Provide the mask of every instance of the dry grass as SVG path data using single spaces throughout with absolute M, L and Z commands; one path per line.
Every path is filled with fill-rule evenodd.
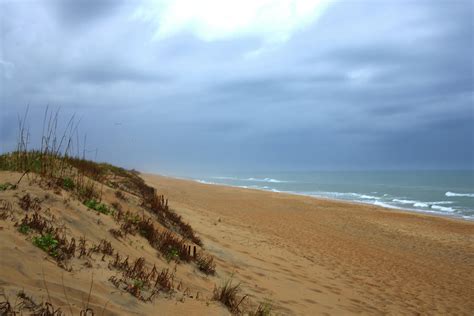
M 249 312 L 249 316 L 270 316 L 271 314 L 272 308 L 272 304 L 271 306 L 270 302 L 264 302 L 260 303 L 255 311 L 253 311 Z
M 52 112 L 46 108 L 41 139 L 41 147 L 35 150 L 27 147 L 31 143 L 26 121 L 27 113 L 19 122 L 18 144 L 15 151 L 0 155 L 0 170 L 17 171 L 23 173 L 16 185 L 1 185 L 1 191 L 15 189 L 26 174 L 33 173 L 39 176 L 36 181 L 41 187 L 59 192 L 65 190 L 88 207 L 113 217 L 121 228 L 108 230 L 116 238 L 124 238 L 129 234 L 139 234 L 168 261 L 185 262 L 195 261 L 199 270 L 207 274 L 214 275 L 216 266 L 213 257 L 201 251 L 198 255 L 190 256 L 191 243 L 202 247 L 202 242 L 193 229 L 183 218 L 171 209 L 167 198 L 158 194 L 155 189 L 147 185 L 135 170 L 127 170 L 104 163 L 93 162 L 85 158 L 86 147 L 85 140 L 81 145 L 77 132 L 77 125 L 72 117 L 67 124 L 61 136 L 58 137 L 58 112 Z M 20 198 L 19 205 L 26 213 L 20 221 L 14 220 L 19 232 L 28 236 L 33 243 L 51 256 L 59 266 L 69 271 L 73 268 L 67 264 L 71 258 L 86 259 L 84 266 L 92 267 L 90 260 L 93 254 L 100 254 L 104 262 L 107 255 L 111 258 L 108 267 L 120 271 L 121 275 L 110 277 L 110 281 L 114 286 L 127 292 L 143 301 L 150 301 L 160 293 L 174 293 L 174 274 L 167 269 L 163 269 L 159 272 L 156 267 L 147 269 L 144 258 L 139 258 L 129 264 L 129 257 L 122 258 L 114 249 L 109 241 L 103 239 L 96 245 L 88 246 L 85 237 L 79 238 L 79 242 L 72 236 L 68 236 L 65 226 L 58 226 L 53 217 L 49 218 L 40 215 L 42 201 L 27 194 Z M 12 306 L 8 299 L 0 303 L 0 313 L 4 315 L 15 314 L 19 312 L 30 311 L 35 315 L 63 315 L 62 311 L 53 307 L 50 301 L 38 305 L 23 292 L 19 294 L 20 305 Z M 241 313 L 240 306 L 247 296 L 239 296 L 240 284 L 233 285 L 231 279 L 214 289 L 213 299 L 222 302 L 232 313 Z M 150 213 L 152 217 L 140 216 L 128 211 L 124 212 L 119 202 L 112 203 L 113 211 L 102 202 L 102 189 L 104 185 L 114 188 L 116 198 L 120 201 L 128 201 L 130 197 L 141 201 L 141 207 Z M 0 200 L 0 219 L 7 219 L 13 206 L 8 201 Z M 93 311 L 87 306 L 81 311 L 81 315 L 92 315 Z M 154 227 L 155 218 L 164 228 Z M 264 309 L 259 307 L 256 315 L 262 315 Z
M 207 254 L 201 253 L 199 253 L 196 259 L 196 265 L 198 266 L 199 270 L 203 272 L 208 275 L 214 275 L 216 270 L 216 265 L 214 262 L 214 258 L 211 256 Z
M 241 313 L 240 305 L 241 305 L 243 301 L 247 298 L 247 294 L 239 298 L 240 288 L 240 283 L 233 285 L 232 283 L 232 279 L 225 281 L 221 287 L 215 287 L 213 293 L 213 299 L 220 302 L 226 306 L 231 312 L 237 314 Z
M 116 254 L 113 260 L 109 264 L 109 268 L 114 268 L 122 272 L 122 276 L 113 276 L 108 279 L 114 286 L 127 292 L 139 299 L 143 301 L 150 301 L 161 292 L 166 293 L 170 293 L 174 291 L 174 274 L 170 273 L 168 269 L 163 269 L 159 274 L 155 264 L 152 269 L 147 269 L 144 257 L 136 259 L 131 265 L 129 262 L 129 257 L 122 259 L 120 255 Z
M 41 200 L 38 198 L 31 198 L 31 197 L 29 193 L 27 193 L 21 198 L 20 199 L 19 204 L 22 209 L 26 211 L 32 210 L 36 211 L 40 211 L 41 209 Z
M 37 303 L 32 297 L 27 295 L 24 291 L 19 291 L 16 296 L 15 303 L 11 303 L 4 293 L 0 294 L 2 298 L 0 302 L 0 315 L 10 316 L 19 315 L 27 315 L 50 316 L 58 316 L 67 315 L 59 307 L 55 307 L 49 300 L 45 302 Z M 80 315 L 94 315 L 94 310 L 90 308 L 86 308 L 80 311 Z

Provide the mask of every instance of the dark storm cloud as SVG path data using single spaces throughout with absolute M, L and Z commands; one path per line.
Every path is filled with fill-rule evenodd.
M 63 24 L 69 26 L 74 26 L 86 24 L 107 16 L 110 15 L 122 5 L 122 0 L 50 0 L 50 4 L 54 9 L 59 21 Z
M 473 167 L 474 134 L 473 91 L 473 9 L 471 1 L 335 1 L 318 21 L 294 34 L 285 43 L 269 44 L 254 35 L 204 41 L 188 30 L 160 40 L 154 39 L 155 29 L 145 22 L 132 18 L 137 2 L 98 1 L 2 2 L 2 48 L 0 58 L 2 121 L 1 133 L 2 149 L 14 144 L 13 122 L 29 103 L 32 129 L 40 127 L 45 104 L 62 106 L 63 117 L 77 113 L 82 119 L 81 130 L 88 133 L 88 149 L 100 148 L 99 157 L 131 167 L 143 166 L 147 170 L 218 168 L 224 169 L 387 168 L 433 167 L 454 168 Z
M 134 69 L 130 67 L 114 63 L 109 63 L 100 63 L 83 65 L 71 70 L 64 74 L 66 76 L 70 76 L 73 81 L 81 83 L 103 84 L 124 81 L 142 83 L 152 82 L 165 83 L 170 81 L 171 77 L 138 69 Z

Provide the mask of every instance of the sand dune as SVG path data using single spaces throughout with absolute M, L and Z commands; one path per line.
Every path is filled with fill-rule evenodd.
M 248 312 L 262 302 L 270 304 L 274 315 L 309 315 L 388 314 L 393 315 L 438 314 L 470 315 L 474 309 L 474 223 L 470 222 L 390 210 L 381 208 L 285 194 L 210 185 L 153 175 L 142 175 L 147 183 L 169 198 L 171 207 L 189 223 L 202 239 L 205 251 L 213 255 L 217 262 L 216 275 L 208 276 L 199 271 L 194 264 L 168 262 L 138 234 L 114 239 L 109 229 L 120 227 L 113 217 L 92 211 L 64 190 L 49 190 L 39 186 L 34 176 L 24 179 L 17 189 L 0 192 L 2 214 L 9 203 L 8 218 L 0 220 L 0 287 L 13 304 L 18 291 L 22 290 L 37 301 L 50 301 L 64 312 L 77 314 L 87 305 L 100 315 L 229 315 L 229 310 L 212 299 L 213 288 L 232 277 L 234 284 L 241 282 L 241 296 L 249 295 L 243 304 Z M 67 226 L 67 234 L 76 238 L 86 237 L 89 246 L 105 239 L 109 241 L 116 252 L 134 259 L 144 257 L 147 267 L 168 268 L 175 273 L 173 294 L 162 293 L 151 302 L 143 302 L 111 284 L 110 277 L 119 273 L 109 267 L 112 257 L 94 253 L 90 258 L 72 258 L 65 269 L 43 251 L 33 245 L 31 235 L 22 235 L 13 224 L 29 212 L 19 208 L 19 201 L 27 193 L 40 201 L 41 214 L 54 217 L 57 224 Z M 117 200 L 114 189 L 103 186 L 103 201 L 110 205 L 119 202 L 122 208 L 140 216 L 146 213 L 134 196 L 129 194 L 127 201 Z M 0 172 L 0 183 L 16 182 L 21 174 L 10 172 Z
M 207 276 L 197 270 L 196 266 L 184 263 L 178 264 L 173 261 L 168 262 L 138 234 L 126 236 L 122 238 L 114 238 L 108 230 L 120 227 L 111 216 L 92 211 L 71 196 L 69 192 L 62 190 L 48 190 L 40 187 L 35 176 L 25 178 L 16 190 L 0 191 L 0 214 L 10 214 L 8 218 L 0 220 L 0 303 L 6 295 L 12 305 L 16 305 L 20 302 L 16 295 L 22 290 L 37 303 L 48 301 L 68 315 L 72 312 L 77 315 L 88 306 L 98 315 L 230 315 L 229 311 L 222 305 L 212 300 L 212 290 L 220 281 L 217 276 Z M 124 257 L 129 255 L 130 263 L 141 257 L 145 258 L 146 266 L 150 268 L 155 264 L 159 271 L 166 268 L 175 273 L 173 293 L 161 293 L 151 302 L 142 302 L 128 293 L 113 286 L 109 279 L 112 276 L 121 276 L 120 271 L 109 268 L 109 263 L 114 260 L 112 256 L 104 256 L 100 253 L 80 258 L 76 257 L 68 261 L 66 268 L 61 268 L 53 258 L 32 244 L 32 235 L 22 235 L 14 224 L 27 214 L 32 215 L 34 211 L 20 209 L 18 201 L 27 194 L 38 199 L 41 208 L 38 212 L 41 216 L 54 217 L 56 224 L 65 227 L 69 238 L 74 237 L 77 241 L 84 236 L 88 248 L 104 239 L 110 242 L 115 252 Z M 130 194 L 128 201 L 119 201 L 123 208 L 140 216 L 145 213 L 135 202 Z M 0 172 L 0 183 L 15 183 L 21 174 L 12 172 Z M 103 201 L 109 204 L 117 200 L 114 195 L 115 190 L 103 186 Z M 10 210 L 5 212 L 5 204 Z
M 244 291 L 251 294 L 255 301 L 270 300 L 273 304 L 276 312 L 283 314 L 311 315 L 374 314 L 410 315 L 415 314 L 444 314 L 471 315 L 474 310 L 474 223 L 470 222 L 385 209 L 377 207 L 284 194 L 211 185 L 151 175 L 145 175 L 146 181 L 169 197 L 174 208 L 188 220 L 201 234 L 209 251 L 219 258 L 220 274 L 232 274 L 242 282 Z

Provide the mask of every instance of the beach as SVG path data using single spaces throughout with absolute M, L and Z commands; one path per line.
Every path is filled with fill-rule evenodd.
M 170 199 L 170 206 L 196 229 L 203 240 L 206 249 L 217 258 L 218 273 L 221 277 L 228 276 L 241 283 L 242 292 L 249 294 L 253 301 L 270 301 L 275 313 L 302 315 L 384 314 L 399 315 L 432 314 L 447 314 L 470 315 L 474 309 L 474 228 L 473 222 L 359 204 L 287 194 L 198 183 L 193 181 L 147 174 L 142 175 L 146 182 Z

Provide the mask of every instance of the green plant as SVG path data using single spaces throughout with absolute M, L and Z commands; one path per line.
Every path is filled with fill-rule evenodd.
M 57 252 L 58 241 L 50 234 L 44 234 L 46 235 L 39 236 L 35 236 L 32 241 L 34 245 L 46 252 L 52 256 L 55 257 L 59 254 Z
M 169 247 L 169 249 L 165 256 L 166 259 L 168 263 L 173 260 L 178 261 L 179 259 L 179 253 L 177 249 L 175 248 Z
M 21 233 L 26 235 L 30 231 L 30 227 L 27 225 L 23 224 L 19 226 L 18 231 Z
M 63 179 L 63 181 L 62 185 L 65 189 L 69 190 L 73 190 L 75 187 L 74 181 L 71 178 L 67 177 Z
M 143 280 L 135 279 L 137 280 L 133 280 L 133 285 L 134 287 L 139 289 L 142 290 L 143 290 L 144 286 L 144 282 Z
M 15 185 L 11 185 L 13 184 L 6 182 L 8 183 L 4 183 L 0 184 L 0 191 L 5 191 L 11 189 L 15 189 L 16 187 Z
M 136 214 L 129 214 L 126 219 L 128 221 L 129 221 L 135 225 L 137 225 L 141 220 L 140 216 Z
M 99 212 L 107 215 L 111 213 L 110 209 L 105 204 L 101 203 L 100 203 L 94 199 L 90 199 L 92 200 L 86 200 L 84 203 L 84 205 L 91 209 L 95 210 Z

